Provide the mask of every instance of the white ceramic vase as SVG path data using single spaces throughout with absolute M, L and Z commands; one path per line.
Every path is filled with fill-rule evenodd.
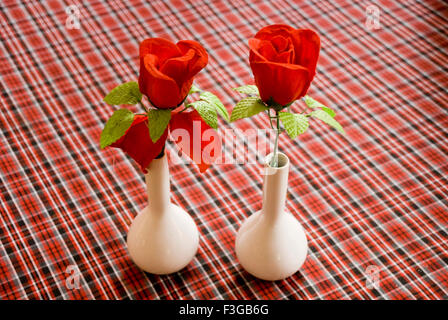
M 199 242 L 198 230 L 192 218 L 182 208 L 170 202 L 170 186 L 168 162 L 165 154 L 162 158 L 153 160 L 148 168 L 148 172 L 145 176 L 147 188 L 148 204 L 136 217 L 130 227 L 127 238 L 128 251 L 132 259 L 138 267 L 147 272 L 155 274 L 168 274 L 179 271 L 191 262 L 197 251 Z
M 285 211 L 285 203 L 287 191 L 289 168 L 289 159 L 284 153 L 278 153 L 278 159 L 279 167 L 274 168 L 268 165 L 273 154 L 268 155 L 266 159 L 263 190 L 263 200 L 262 209 L 249 217 L 242 225 L 237 235 L 235 249 L 238 260 L 244 269 L 257 278 L 274 281 L 284 279 L 292 275 L 298 271 L 306 259 L 308 245 L 304 230 L 299 222 L 290 213 Z

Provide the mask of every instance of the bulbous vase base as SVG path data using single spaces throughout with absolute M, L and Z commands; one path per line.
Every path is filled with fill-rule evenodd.
M 127 245 L 130 256 L 138 267 L 147 272 L 155 274 L 169 274 L 179 271 L 191 262 L 197 251 L 199 243 L 199 237 L 198 230 L 194 221 L 189 214 L 178 206 L 171 203 L 163 212 L 150 212 L 149 207 L 145 207 L 135 218 L 130 227 L 127 238 Z
M 237 235 L 236 240 L 235 249 L 238 260 L 245 270 L 254 276 L 261 279 L 272 281 L 285 279 L 298 271 L 303 264 L 306 258 L 308 248 L 306 235 L 303 228 L 294 216 L 287 212 L 282 212 L 274 221 L 260 211 L 258 211 L 247 219 L 241 227 Z

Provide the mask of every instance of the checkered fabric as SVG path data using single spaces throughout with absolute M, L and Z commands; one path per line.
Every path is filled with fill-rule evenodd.
M 446 299 L 448 295 L 447 195 L 448 191 L 448 119 L 447 115 L 448 7 L 444 0 L 410 1 L 233 0 L 229 1 L 172 0 L 130 1 L 82 0 L 7 1 L 1 3 L 0 83 L 1 87 L 0 138 L 0 253 L 0 299 L 396 299 Z M 316 75 L 309 91 L 310 95 L 335 109 L 347 133 L 344 137 L 316 120 L 307 132 L 293 141 L 286 136 L 281 136 L 280 149 L 289 155 L 291 163 L 287 208 L 305 228 L 309 242 L 309 254 L 301 270 L 284 281 L 270 282 L 258 280 L 243 270 L 237 261 L 234 250 L 235 235 L 242 222 L 261 207 L 262 186 L 261 165 L 230 164 L 213 166 L 202 176 L 192 164 L 171 165 L 172 200 L 187 210 L 199 226 L 201 243 L 197 254 L 189 266 L 174 275 L 158 276 L 144 273 L 131 261 L 126 248 L 126 233 L 133 218 L 146 204 L 144 177 L 136 163 L 118 149 L 99 150 L 99 135 L 114 108 L 102 102 L 102 97 L 117 84 L 138 79 L 138 42 L 149 37 L 164 37 L 171 40 L 192 39 L 199 41 L 209 53 L 209 63 L 194 81 L 202 89 L 216 92 L 229 109 L 242 97 L 230 88 L 253 82 L 248 60 L 248 39 L 264 26 L 275 23 L 314 29 L 321 35 L 322 47 Z M 229 124 L 221 123 L 221 128 L 268 128 L 266 115 Z M 79 29 L 69 29 L 76 23 L 70 17 L 72 3 L 79 9 Z M 81 278 L 78 289 L 69 281 L 78 271 Z M 175 146 L 168 144 L 168 153 L 176 152 Z M 379 12 L 379 25 L 371 21 Z

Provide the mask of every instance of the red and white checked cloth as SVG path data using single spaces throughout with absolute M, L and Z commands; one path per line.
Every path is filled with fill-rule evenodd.
M 78 1 L 80 29 L 66 28 L 68 0 L 2 1 L 1 10 L 0 83 L 1 87 L 0 140 L 0 241 L 0 298 L 5 299 L 185 299 L 443 299 L 448 297 L 448 155 L 447 76 L 448 54 L 448 5 L 442 0 L 418 1 L 262 1 L 237 0 L 225 1 L 173 0 L 169 1 Z M 347 132 L 346 137 L 316 122 L 307 133 L 292 141 L 284 135 L 279 144 L 292 160 L 287 207 L 305 227 L 309 241 L 309 255 L 300 272 L 281 282 L 267 282 L 256 279 L 243 271 L 234 254 L 235 234 L 242 221 L 261 206 L 262 179 L 257 165 L 214 165 L 202 176 L 192 164 L 172 165 L 172 199 L 192 215 L 200 230 L 201 243 L 198 253 L 191 264 L 179 273 L 167 276 L 146 275 L 134 265 L 127 254 L 125 239 L 130 221 L 147 204 L 143 176 L 136 164 L 119 150 L 99 150 L 99 134 L 114 109 L 100 100 L 115 85 L 136 79 L 138 74 L 138 43 L 146 37 L 165 37 L 172 40 L 195 39 L 206 48 L 210 56 L 209 65 L 197 76 L 196 85 L 218 94 L 229 108 L 241 97 L 230 88 L 253 82 L 248 62 L 247 40 L 261 27 L 276 23 L 314 29 L 321 35 L 322 47 L 317 73 L 309 94 L 338 110 L 338 118 Z M 268 128 L 266 116 L 222 125 L 221 128 Z M 365 10 L 370 4 L 379 9 L 379 29 L 368 27 Z M 71 289 L 66 282 L 71 275 L 72 267 L 80 271 L 80 287 Z M 378 272 L 377 287 L 368 281 L 372 270 Z M 169 153 L 177 150 L 170 144 Z

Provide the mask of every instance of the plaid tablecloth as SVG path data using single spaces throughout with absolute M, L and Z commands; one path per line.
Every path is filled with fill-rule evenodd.
M 2 1 L 1 8 L 0 82 L 1 86 L 0 139 L 0 240 L 0 298 L 7 299 L 340 299 L 440 299 L 448 297 L 448 200 L 448 119 L 447 115 L 448 7 L 444 0 L 412 1 L 327 1 L 247 0 L 217 1 L 181 0 L 161 1 L 78 1 L 51 0 L 47 1 Z M 172 40 L 195 39 L 205 47 L 210 56 L 209 65 L 197 76 L 196 85 L 217 93 L 229 109 L 242 97 L 230 88 L 253 82 L 248 62 L 247 40 L 261 27 L 275 23 L 315 29 L 321 35 L 322 47 L 316 77 L 308 93 L 337 110 L 338 118 L 347 132 L 346 137 L 315 121 L 307 133 L 292 142 L 286 135 L 281 138 L 280 147 L 292 160 L 287 207 L 304 226 L 309 240 L 309 256 L 300 271 L 284 281 L 266 282 L 252 277 L 241 268 L 234 254 L 235 234 L 244 219 L 261 208 L 262 182 L 261 165 L 226 164 L 213 166 L 202 176 L 192 164 L 171 165 L 173 201 L 186 209 L 198 225 L 201 240 L 199 251 L 190 265 L 179 273 L 166 276 L 147 275 L 134 265 L 127 252 L 125 240 L 130 222 L 146 204 L 144 180 L 138 166 L 118 149 L 100 151 L 99 134 L 114 108 L 102 102 L 102 97 L 117 84 L 136 79 L 138 74 L 138 43 L 146 37 L 165 37 Z M 221 128 L 267 128 L 267 117 L 259 117 L 230 124 L 221 123 Z M 79 9 L 79 30 L 69 15 L 76 14 Z M 76 275 L 80 276 L 79 286 L 69 279 Z M 176 152 L 171 143 L 167 152 Z

